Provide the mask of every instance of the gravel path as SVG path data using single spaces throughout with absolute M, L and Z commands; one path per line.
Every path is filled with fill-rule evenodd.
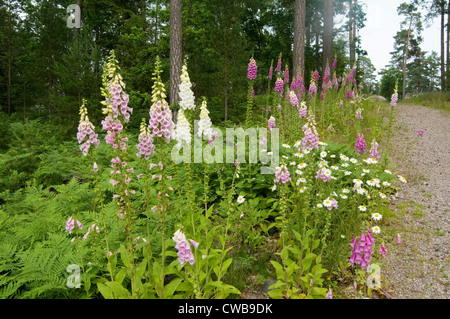
M 389 288 L 393 290 L 391 294 L 393 299 L 450 299 L 449 283 L 450 267 L 449 247 L 450 239 L 450 113 L 419 106 L 398 105 L 397 110 L 397 119 L 394 125 L 391 154 L 397 169 L 398 173 L 406 177 L 408 184 L 402 184 L 401 189 L 392 202 L 392 207 L 399 217 L 386 226 L 386 232 L 392 232 L 394 236 L 399 233 L 402 239 L 400 245 L 393 241 L 389 244 L 390 250 L 382 271 L 390 281 Z M 423 136 L 419 137 L 418 130 L 424 131 Z

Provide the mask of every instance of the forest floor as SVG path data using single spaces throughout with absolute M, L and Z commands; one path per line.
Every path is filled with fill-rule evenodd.
M 393 290 L 392 299 L 450 299 L 449 283 L 450 266 L 450 112 L 420 106 L 399 105 L 397 109 L 397 117 L 393 132 L 391 155 L 396 166 L 396 171 L 407 179 L 407 183 L 402 185 L 400 190 L 393 198 L 391 209 L 396 213 L 395 218 L 389 220 L 389 224 L 384 226 L 387 235 L 394 240 L 389 244 L 387 259 L 383 262 L 382 272 L 389 281 L 389 289 Z M 396 234 L 400 234 L 401 242 L 397 245 Z M 423 131 L 423 137 L 419 135 L 417 131 Z

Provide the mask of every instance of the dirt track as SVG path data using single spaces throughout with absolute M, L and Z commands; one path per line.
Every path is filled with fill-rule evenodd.
M 386 231 L 400 234 L 402 242 L 398 245 L 394 239 L 389 245 L 390 249 L 382 271 L 390 281 L 390 286 L 393 290 L 392 297 L 396 299 L 450 299 L 449 283 L 450 267 L 449 245 L 450 241 L 450 113 L 419 106 L 398 105 L 397 110 L 397 118 L 394 128 L 393 146 L 391 153 L 399 173 L 407 178 L 408 184 L 401 184 L 401 190 L 394 199 L 392 206 L 397 213 L 398 218 L 387 227 Z M 418 130 L 424 131 L 423 136 L 418 135 Z

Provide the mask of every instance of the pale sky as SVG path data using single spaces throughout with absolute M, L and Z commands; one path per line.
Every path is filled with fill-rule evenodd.
M 404 17 L 397 15 L 397 7 L 403 2 L 411 2 L 404 0 L 362 0 L 365 5 L 366 19 L 367 17 L 366 26 L 360 32 L 362 43 L 362 48 L 368 52 L 368 56 L 371 60 L 378 72 L 388 64 L 390 60 L 390 54 L 393 50 L 394 39 L 393 38 L 400 29 L 400 24 Z M 421 45 L 421 49 L 429 53 L 433 50 L 440 54 L 440 18 L 435 18 L 431 26 L 424 25 L 424 29 L 422 33 L 423 41 Z

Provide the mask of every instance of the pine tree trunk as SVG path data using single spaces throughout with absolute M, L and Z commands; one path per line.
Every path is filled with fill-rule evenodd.
M 12 30 L 11 17 L 11 9 L 8 5 L 8 76 L 7 97 L 7 106 L 8 116 L 11 116 L 11 85 L 12 69 L 11 48 L 11 34 Z
M 180 79 L 182 68 L 182 0 L 170 0 L 170 100 L 169 104 L 174 104 L 179 102 L 179 94 L 178 94 Z
M 353 19 L 354 21 L 353 10 L 353 0 L 349 0 L 349 49 L 350 63 L 350 67 L 354 67 L 353 66 L 355 62 L 354 37 L 353 29 L 354 25 Z
M 227 36 L 227 30 L 228 26 L 226 25 L 224 29 L 224 80 L 224 109 L 225 113 L 224 117 L 224 121 L 228 121 L 228 57 Z
M 449 70 L 450 54 L 450 0 L 449 0 L 447 8 L 447 42 L 446 53 L 447 57 L 446 62 L 446 91 L 450 90 L 449 89 L 449 84 L 450 80 L 449 78 L 449 74 L 450 68 Z
M 306 0 L 295 0 L 294 27 L 294 37 L 293 60 L 293 76 L 296 76 L 299 71 L 302 77 L 304 77 L 305 59 L 305 40 L 306 30 L 305 26 L 306 12 Z
M 406 66 L 408 58 L 409 50 L 409 46 L 411 31 L 413 19 L 412 15 L 411 18 L 410 23 L 407 35 L 407 39 L 404 52 L 402 68 L 403 75 L 402 94 L 402 99 L 405 99 L 406 95 Z
M 441 90 L 444 91 L 445 89 L 445 2 L 441 0 Z
M 327 65 L 332 61 L 333 41 L 333 27 L 334 5 L 334 0 L 324 0 L 324 21 L 323 44 L 323 69 L 324 71 Z

